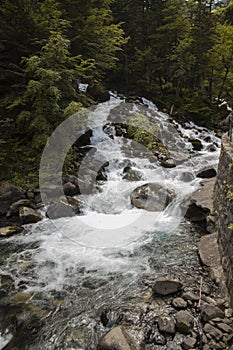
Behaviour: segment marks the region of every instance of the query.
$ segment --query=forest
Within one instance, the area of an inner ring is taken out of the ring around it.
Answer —
[[[2,0],[0,6],[1,21],[0,26],[0,129],[1,135],[0,142],[1,178],[5,180],[10,179],[18,185],[36,183],[40,156],[48,138],[56,127],[66,118],[83,107],[87,107],[92,103],[90,98],[79,90],[79,83],[93,83],[120,92],[126,96],[141,96],[151,99],[158,107],[193,120],[209,127],[215,127],[221,118],[225,117],[226,111],[222,107],[222,102],[226,101],[231,107],[233,98],[232,88],[233,80],[233,0],[223,3],[207,0],[29,0]]]

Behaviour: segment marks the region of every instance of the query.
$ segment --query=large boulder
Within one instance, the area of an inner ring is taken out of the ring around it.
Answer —
[[[19,211],[19,215],[21,219],[22,224],[25,224],[36,223],[42,220],[42,218],[43,218],[41,214],[35,210],[31,208],[25,207],[20,207]]]
[[[198,251],[202,264],[209,267],[220,266],[220,256],[218,248],[217,237],[217,233],[212,233],[214,234],[210,234],[202,236],[198,244]]]
[[[213,168],[207,168],[203,170],[197,174],[197,177],[202,178],[212,178],[216,176],[217,174],[216,170]]]
[[[194,223],[203,222],[204,219],[205,221],[207,217],[213,210],[213,201],[212,197],[213,195],[215,182],[215,178],[211,178],[213,179],[209,179],[203,180],[203,181],[201,185],[202,187],[193,193],[190,199],[190,202],[186,212],[185,217]]]
[[[132,338],[124,326],[117,326],[111,330],[105,335],[101,338],[97,347],[97,350],[139,350],[142,348],[138,345],[137,345],[133,338]]]
[[[144,209],[148,211],[163,211],[172,200],[173,199],[173,195],[170,191],[159,184],[155,183],[150,183],[146,184],[136,188],[132,193],[130,197],[131,199],[131,204],[136,207],[140,209]]]
[[[154,293],[163,296],[165,296],[177,293],[178,292],[182,289],[182,283],[177,281],[169,280],[157,280],[152,287]]]
[[[13,203],[10,207],[8,211],[6,216],[8,217],[16,215],[20,214],[19,213],[20,206],[21,207],[29,207],[33,209],[36,209],[35,205],[33,204],[31,200],[27,199],[22,199]]]
[[[200,205],[196,204],[195,200],[194,202],[193,200],[189,205],[189,206],[186,212],[185,217],[189,220],[194,223],[199,223],[206,219],[207,216],[209,215],[210,211],[208,208],[205,208]]]
[[[87,89],[87,93],[98,102],[104,102],[109,100],[110,99],[110,95],[109,91],[105,89],[103,85],[99,81],[95,80],[94,80],[88,85]]]
[[[19,190],[18,188],[6,182],[5,182],[0,185],[0,215],[3,215],[7,214],[8,211],[12,203],[13,203],[21,199],[25,198],[24,192]]]
[[[225,317],[225,313],[218,307],[214,305],[211,305],[207,303],[206,303],[201,306],[201,317],[205,323],[213,319],[219,318],[222,319]]]
[[[64,184],[63,187],[64,194],[67,196],[71,196],[71,197],[76,195],[80,193],[80,191],[78,187],[73,183],[69,182],[68,182]]]
[[[74,216],[79,213],[80,213],[80,208],[79,204],[77,200],[73,198],[67,198],[67,203],[60,201],[61,202],[56,202],[50,205],[47,210],[46,215],[48,218],[53,219],[57,219],[63,217],[70,217]]]

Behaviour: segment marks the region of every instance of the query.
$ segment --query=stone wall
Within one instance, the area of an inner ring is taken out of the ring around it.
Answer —
[[[214,204],[217,216],[217,221],[218,239],[219,247],[223,269],[226,277],[226,281],[227,287],[230,295],[232,306],[233,304],[233,143],[230,143],[227,133],[223,135],[222,141],[222,145],[217,177],[214,193]]]

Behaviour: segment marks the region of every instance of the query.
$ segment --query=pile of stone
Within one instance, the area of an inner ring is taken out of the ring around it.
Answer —
[[[155,282],[152,288],[152,297],[153,301],[162,299],[165,303],[164,309],[164,313],[161,314],[161,310],[153,310],[154,314],[154,322],[145,326],[142,321],[142,327],[144,335],[139,341],[134,329],[128,325],[124,324],[118,325],[107,332],[99,341],[97,350],[107,350],[111,349],[124,350],[153,350],[155,349],[168,350],[177,349],[175,350],[201,349],[205,350],[226,349],[232,350],[233,338],[233,322],[232,311],[226,300],[219,298],[215,300],[209,295],[207,291],[203,292],[200,286],[200,291],[196,292],[189,290],[185,291],[181,282],[170,280],[160,280]]]

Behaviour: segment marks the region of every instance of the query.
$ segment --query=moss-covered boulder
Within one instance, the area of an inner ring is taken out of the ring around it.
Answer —
[[[98,80],[94,80],[88,85],[87,89],[87,93],[98,102],[104,102],[109,100],[110,99],[110,95],[109,91],[105,89],[101,82],[97,81]]]

